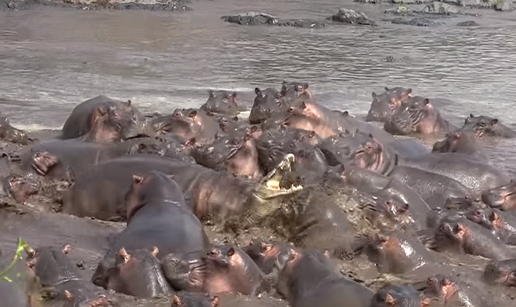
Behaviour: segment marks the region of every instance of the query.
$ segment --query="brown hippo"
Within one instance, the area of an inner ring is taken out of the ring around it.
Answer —
[[[493,261],[487,264],[484,270],[483,277],[484,281],[490,284],[498,284],[510,287],[516,287],[516,259],[508,259],[510,260],[497,261]]]
[[[487,161],[487,157],[485,153],[476,139],[474,135],[470,132],[465,131],[461,130],[457,130],[446,134],[444,139],[435,143],[432,148],[432,152],[436,153],[455,152],[470,155],[477,158],[481,161]]]
[[[309,83],[291,82],[283,81],[280,93],[281,96],[284,100],[289,101],[293,100],[297,98],[309,99],[313,99],[313,96],[309,89]]]
[[[132,295],[138,294],[148,297],[158,292],[165,293],[170,290],[158,275],[150,276],[157,282],[151,282],[158,288],[136,290],[140,287],[131,287],[126,285],[139,280],[124,280],[127,276],[127,268],[133,268],[135,264],[128,265],[129,256],[134,250],[157,247],[152,253],[155,257],[160,249],[163,257],[170,253],[189,252],[202,249],[208,246],[209,242],[201,223],[193,214],[191,209],[185,202],[183,193],[179,185],[172,179],[160,171],[150,171],[143,175],[133,175],[133,183],[126,195],[127,228],[119,234],[111,246],[110,250],[98,266],[92,280],[97,285],[105,287],[113,286],[117,290],[131,290]],[[131,273],[138,275],[157,272],[156,269],[150,270],[145,266],[157,266],[158,261],[148,257],[142,257],[146,259],[141,272]],[[118,281],[111,283],[112,274],[117,273],[110,268],[116,267],[116,253],[125,260],[121,265]]]
[[[482,194],[482,201],[490,207],[509,211],[516,210],[516,180],[511,180],[509,183],[505,184],[485,190]]]
[[[375,92],[372,92],[372,98],[373,100],[371,104],[370,109],[365,119],[366,122],[372,121],[385,122],[389,120],[393,113],[395,113],[402,103],[412,96],[412,89],[399,87],[389,88],[385,87],[385,92],[380,94],[376,94]]]
[[[281,94],[277,90],[272,88],[268,88],[263,90],[257,87],[255,91],[256,96],[249,116],[249,122],[252,124],[259,124],[263,122],[267,119],[288,109],[289,103],[282,99]]]
[[[265,274],[269,274],[272,272],[274,264],[281,256],[289,253],[292,247],[293,246],[287,243],[275,242],[270,242],[252,241],[244,250]]]
[[[467,131],[473,133],[477,137],[493,137],[512,138],[516,137],[516,132],[510,128],[502,124],[501,121],[496,118],[481,115],[477,117],[470,113],[470,116],[466,118],[463,126],[460,130]]]
[[[238,115],[239,111],[237,103],[237,92],[218,91],[208,90],[208,100],[199,109],[206,112],[217,113],[231,115]]]
[[[390,286],[385,286],[378,290],[373,297],[369,306],[367,307],[426,307],[430,306],[431,299],[425,297],[419,292],[411,286],[389,285]]]
[[[125,102],[112,99],[101,95],[85,101],[75,107],[63,126],[62,133],[62,139],[72,139],[82,136],[90,131],[96,120],[104,114],[109,114],[110,121],[119,125],[122,131],[122,136],[124,139],[136,135],[141,132],[145,124],[145,117],[132,105],[130,101]]]
[[[421,288],[417,286],[415,288],[420,288],[426,297],[435,299],[445,306],[461,306],[482,307],[493,306],[487,304],[487,297],[483,298],[481,294],[481,290],[477,286],[483,287],[484,285],[480,284],[476,286],[466,282],[456,281],[446,276],[439,274],[427,278],[426,285],[423,282]]]

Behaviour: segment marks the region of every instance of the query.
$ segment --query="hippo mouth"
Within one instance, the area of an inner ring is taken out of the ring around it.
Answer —
[[[263,199],[268,199],[296,192],[303,189],[302,183],[296,184],[295,181],[299,181],[299,178],[294,178],[293,165],[295,163],[296,159],[294,155],[289,153],[285,157],[279,164],[279,165],[268,173],[261,181],[255,195]]]

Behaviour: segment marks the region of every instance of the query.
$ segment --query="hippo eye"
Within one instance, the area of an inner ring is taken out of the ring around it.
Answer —
[[[483,120],[482,121],[481,120],[479,124],[481,127],[485,127],[486,125],[485,121]]]
[[[143,149],[147,147],[146,146],[145,144],[139,144],[138,147],[139,149]]]
[[[228,257],[232,257],[235,253],[235,251],[233,247],[232,247],[227,251],[227,255]]]

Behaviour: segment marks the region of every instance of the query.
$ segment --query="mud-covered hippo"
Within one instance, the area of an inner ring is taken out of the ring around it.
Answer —
[[[71,249],[70,244],[65,244],[63,247],[45,246],[28,251],[27,262],[37,276],[42,287],[50,289],[50,293],[46,294],[50,299],[66,302],[66,306],[95,306],[104,307],[113,306],[108,293],[103,289],[95,286],[88,281],[83,279],[77,267],[67,255]]]
[[[376,94],[375,92],[372,92],[372,102],[369,110],[365,120],[368,121],[372,121],[385,122],[389,120],[393,113],[395,113],[402,103],[412,96],[412,89],[408,88],[399,87],[389,88],[385,87],[385,92],[380,94]]]
[[[346,301],[346,306],[353,307],[368,307],[374,293],[367,288],[351,280],[342,277],[323,254],[317,251],[298,251],[292,248],[289,254],[283,256],[282,259],[276,262],[275,269],[277,273],[277,289],[280,294],[284,296],[293,307],[306,307],[313,306],[340,307]]]
[[[490,295],[482,295],[485,285],[479,282],[473,281],[465,282],[456,280],[442,274],[438,274],[427,278],[426,282],[420,282],[415,284],[415,287],[423,293],[429,300],[432,299],[445,306],[460,306],[483,307],[491,306],[493,305],[486,303],[491,300],[487,297]]]
[[[516,131],[501,123],[499,119],[486,116],[483,115],[477,116],[470,114],[465,120],[464,124],[461,130],[466,131],[473,133],[477,137],[493,137],[512,138],[516,137]]]
[[[151,171],[142,175],[136,174],[132,177],[133,182],[126,196],[127,228],[119,234],[111,245],[110,250],[98,266],[92,280],[97,285],[105,287],[113,286],[117,290],[134,288],[119,285],[126,285],[130,282],[138,282],[138,280],[130,281],[124,280],[116,282],[111,282],[112,274],[117,274],[124,277],[124,270],[135,265],[127,266],[127,261],[131,259],[130,255],[132,251],[145,248],[152,249],[155,258],[160,250],[162,258],[171,253],[185,253],[206,248],[209,242],[201,223],[193,213],[191,208],[185,201],[183,193],[180,187],[172,178],[159,171]],[[149,277],[155,280],[152,284],[158,286],[147,291],[134,291],[145,297],[151,297],[159,293],[164,294],[171,293],[167,283],[157,276]],[[143,265],[142,269],[148,271],[147,274],[154,273],[159,274],[159,260],[153,263],[147,260],[148,268]],[[117,254],[124,259],[125,266],[120,267],[120,273],[110,269],[116,265]],[[140,276],[145,273],[141,271]],[[135,293],[125,293],[135,295]]]
[[[376,292],[373,297],[369,306],[367,307],[389,307],[393,306],[400,307],[426,307],[430,306],[431,300],[427,297],[425,297],[419,292],[411,286],[397,285],[389,285],[383,287]]]
[[[219,124],[210,116],[202,110],[190,108],[192,109],[176,109],[172,115],[164,115],[150,121],[148,130],[150,135],[155,136],[161,136],[170,134],[177,138],[180,142],[184,143],[194,138],[196,143],[206,143],[212,141],[221,130]]]
[[[226,221],[233,219],[253,219],[246,214],[238,215],[244,210],[256,218],[262,214],[267,215],[268,210],[276,210],[271,200],[279,196],[290,193],[298,188],[299,183],[291,181],[288,175],[295,157],[290,155],[258,183],[247,180],[243,178],[230,176],[201,166],[164,157],[153,155],[140,154],[126,156],[100,163],[92,167],[88,171],[75,176],[75,186],[65,195],[63,212],[80,216],[92,216],[102,219],[119,218],[125,216],[125,209],[122,205],[126,188],[133,182],[133,174],[145,175],[154,170],[158,170],[169,175],[175,175],[175,180],[192,201],[195,215],[201,218],[210,216],[220,221]],[[254,201],[259,208],[260,213],[254,210]]]
[[[423,134],[436,134],[449,132],[458,128],[444,119],[441,114],[431,103],[429,99],[418,96],[409,99],[400,106],[396,113],[392,115],[391,119],[384,124],[384,130],[396,135],[407,135],[416,133]]]
[[[493,261],[487,264],[484,270],[483,276],[483,280],[490,284],[498,284],[510,287],[516,287],[516,259],[508,259],[510,260],[498,261]]]
[[[239,109],[237,103],[237,93],[222,90],[218,91],[208,90],[208,100],[199,109],[206,112],[233,115],[239,115]]]
[[[62,131],[62,139],[68,139],[77,138],[89,132],[96,120],[103,114],[109,114],[110,120],[120,125],[123,138],[134,136],[141,132],[145,124],[145,117],[132,105],[130,101],[125,102],[109,98],[101,95],[85,101],[76,106],[64,124]]]
[[[249,122],[252,124],[258,124],[271,117],[272,116],[288,109],[289,105],[284,99],[282,99],[281,95],[277,90],[273,88],[269,88],[261,90],[258,86],[255,90],[256,95],[249,117]]]

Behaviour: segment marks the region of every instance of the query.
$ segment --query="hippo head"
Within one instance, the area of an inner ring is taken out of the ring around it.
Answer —
[[[465,120],[464,124],[461,130],[468,131],[474,133],[476,137],[491,136],[498,136],[502,133],[499,131],[499,121],[497,118],[493,118],[486,116],[480,115],[482,116],[475,116],[471,113]]]
[[[219,126],[223,133],[228,133],[237,131],[240,126],[239,120],[240,119],[236,116],[233,117],[225,115],[227,116],[220,116],[217,118],[217,122]]]
[[[158,171],[151,171],[144,175],[139,175],[137,174],[133,175],[133,181],[130,188],[125,196],[125,208],[127,211],[127,221],[129,222],[136,212],[141,208],[146,205],[148,200],[153,198],[164,199],[181,205],[181,201],[185,199],[182,190],[173,179],[173,176],[167,175]]]
[[[280,94],[276,89],[270,88],[263,90],[257,87],[255,91],[256,96],[249,116],[249,120],[251,124],[258,124],[272,116],[285,110],[288,108],[288,104],[283,100]]]
[[[374,204],[368,204],[365,209],[367,219],[377,228],[384,231],[388,231],[398,229],[405,229],[411,222],[411,218],[409,208],[409,204],[399,202],[392,199],[387,199],[377,198],[374,202]]]
[[[493,261],[487,264],[484,271],[482,278],[485,281],[490,284],[497,284],[504,285],[510,287],[516,286],[516,269],[514,264],[514,260],[508,260],[504,261]]]
[[[169,254],[162,259],[162,265],[166,277],[173,287],[184,291],[195,292],[202,292],[202,288],[208,271],[205,263],[202,257],[202,251],[193,252],[182,254]]]
[[[403,248],[409,244],[395,235],[394,234],[386,235],[377,233],[367,245],[365,250],[370,261],[376,264],[378,272],[383,273],[402,273],[405,271],[405,267],[409,261],[408,255]],[[410,252],[414,252],[411,249]]]
[[[203,125],[203,118],[201,114],[204,111],[193,109],[175,109],[172,115],[162,116],[152,120],[150,124],[157,135],[163,135],[167,133],[170,133],[182,140],[188,140],[197,136]]]
[[[498,208],[502,210],[511,210],[516,208],[516,180],[512,180],[505,185],[504,185],[487,190],[483,192],[481,197],[483,202],[492,208]]]
[[[266,275],[272,272],[274,264],[281,256],[289,253],[292,246],[288,243],[272,242],[268,242],[254,241],[249,244],[244,250],[249,256]]]
[[[431,299],[422,296],[422,294],[410,286],[398,285],[390,285],[382,287],[378,290],[371,300],[370,307],[392,307],[394,306],[399,307],[427,307],[431,304]]]
[[[33,195],[38,194],[41,188],[41,184],[39,180],[32,178],[29,176],[20,176],[12,174],[4,178],[3,189],[4,194],[10,195],[16,202],[21,203],[25,202],[29,197]]]
[[[503,220],[494,212],[490,209],[471,208],[464,211],[465,217],[471,221],[484,227],[492,231],[500,230],[494,227],[501,226],[501,229],[503,229]]]
[[[95,111],[90,123],[90,130],[82,138],[83,141],[94,142],[103,144],[108,143],[121,142],[123,135],[123,129],[128,129],[129,125],[126,118],[127,114],[120,112],[116,106],[99,106]]]
[[[405,101],[409,98],[413,97],[411,88],[395,87],[392,88],[384,87],[385,92],[393,97],[394,97],[401,102]]]
[[[147,137],[140,137],[135,140],[131,145],[128,150],[127,154],[152,154],[161,156],[165,156],[167,152],[167,148],[166,144],[155,139]],[[123,143],[129,143],[128,141]]]
[[[426,247],[438,251],[442,251],[449,250],[461,253],[466,242],[471,237],[470,231],[466,225],[466,224],[456,221],[451,220],[441,222],[437,229],[433,238],[424,243]]]
[[[440,274],[438,274],[428,278],[426,281],[415,284],[416,288],[424,293],[425,296],[431,297],[442,298],[446,305],[454,295],[458,293],[459,289],[458,285],[448,277]]]
[[[0,117],[0,139],[2,139],[13,143],[17,143],[21,144],[26,145],[30,140],[27,133],[24,131],[17,129],[10,125],[8,118],[4,117]]]
[[[283,81],[280,93],[281,97],[287,101],[290,101],[301,97],[307,99],[312,99],[313,97],[312,93],[309,91],[308,87],[309,87],[308,83],[291,82]]]
[[[73,263],[66,256],[71,250],[71,244],[65,244],[60,248],[52,246],[46,246],[33,249],[28,248],[24,251],[28,254],[26,259],[28,267],[32,268],[35,273],[40,279],[40,283],[44,286],[52,286],[57,285],[77,277],[75,274],[77,269]]]
[[[144,249],[135,250],[130,253],[123,247],[118,253],[114,267],[108,269],[108,288],[118,292],[142,298],[149,298],[170,293],[171,289],[163,275],[160,261],[156,258],[159,252],[155,246],[152,250]]]
[[[385,123],[384,128],[387,132],[400,135],[406,135],[414,133],[433,132],[434,120],[432,115],[433,115],[435,111],[433,106],[427,98],[417,96],[411,98],[401,105],[401,106],[388,122]]]
[[[219,299],[216,295],[212,297],[207,294],[200,293],[186,292],[180,292],[172,297],[172,307],[218,307],[220,303]]]
[[[390,149],[386,148],[369,133],[368,139],[358,146],[355,151],[351,156],[351,164],[359,167],[368,169],[378,173],[387,174],[395,166],[396,162],[396,156]]]
[[[457,152],[457,150],[468,136],[467,132],[462,131],[458,130],[460,131],[456,131],[449,133],[445,134],[445,139],[442,140],[437,142],[433,145],[432,152],[439,152],[443,153],[448,152]]]
[[[237,92],[220,91],[216,91],[210,90],[208,93],[208,99],[205,104],[202,105],[200,109],[206,112],[218,113],[222,114],[235,115],[239,114],[237,102]]]

